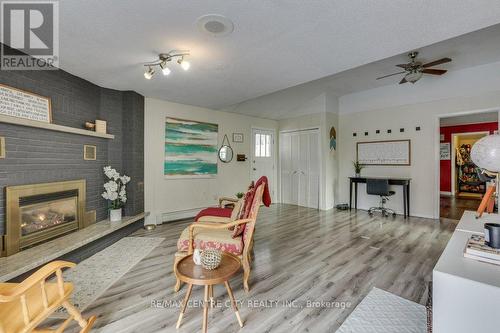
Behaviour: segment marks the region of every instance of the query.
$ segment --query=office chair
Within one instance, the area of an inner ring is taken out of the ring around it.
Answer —
[[[367,194],[380,196],[380,202],[379,207],[371,207],[368,211],[370,217],[376,211],[380,211],[383,216],[389,216],[389,214],[396,215],[395,211],[389,208],[384,207],[385,203],[390,199],[387,197],[394,195],[396,191],[390,191],[388,181],[387,179],[367,179],[366,187],[367,191]]]

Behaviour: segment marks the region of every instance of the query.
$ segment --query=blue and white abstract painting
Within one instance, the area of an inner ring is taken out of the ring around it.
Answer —
[[[217,174],[217,153],[218,125],[214,124],[194,121],[171,118],[167,117],[165,129],[165,149],[164,172],[165,176],[170,177],[203,177],[212,176]]]

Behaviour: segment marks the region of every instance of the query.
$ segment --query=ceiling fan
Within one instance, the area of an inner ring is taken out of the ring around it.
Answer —
[[[424,64],[416,60],[416,56],[417,58],[419,52],[415,51],[408,54],[411,61],[406,64],[399,64],[395,66],[405,69],[403,71],[383,76],[377,78],[377,80],[392,76],[394,75],[405,74],[404,78],[398,83],[401,84],[408,82],[415,83],[425,74],[438,75],[443,75],[448,70],[428,68],[442,64],[447,63],[453,60],[449,58],[444,58]]]

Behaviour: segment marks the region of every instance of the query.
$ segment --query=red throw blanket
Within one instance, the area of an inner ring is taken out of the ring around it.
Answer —
[[[195,220],[196,222],[201,217],[206,216],[210,216],[225,217],[230,218],[232,213],[232,209],[230,208],[211,207],[202,210],[196,215]]]
[[[232,214],[232,209],[230,208],[211,207],[202,210],[196,215],[195,220],[196,222],[201,217],[206,216],[210,216],[225,217],[230,218]],[[267,207],[269,207],[271,203],[271,198],[269,190],[269,182],[267,176],[263,176],[258,179],[253,188],[258,188],[261,184],[265,182],[265,186],[262,199],[263,204]],[[252,199],[253,201],[253,196]]]
[[[264,182],[265,182],[265,186],[262,199],[263,204],[267,207],[269,207],[271,203],[271,198],[269,190],[269,182],[267,177],[265,176],[263,176],[259,178],[255,184],[255,188],[257,188]]]

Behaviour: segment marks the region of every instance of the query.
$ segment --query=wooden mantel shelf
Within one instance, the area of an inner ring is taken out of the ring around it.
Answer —
[[[0,122],[5,123],[17,125],[44,129],[62,132],[88,136],[97,137],[108,139],[114,139],[114,135],[110,134],[99,133],[92,131],[60,125],[55,124],[36,121],[20,118],[3,115],[0,115]]]
[[[80,230],[28,249],[7,257],[0,258],[0,282],[5,282],[55,259],[63,255],[79,248],[91,242],[129,225],[148,216],[150,212],[144,212],[134,216],[125,216],[121,221],[115,222],[111,222],[108,220],[101,221]]]

